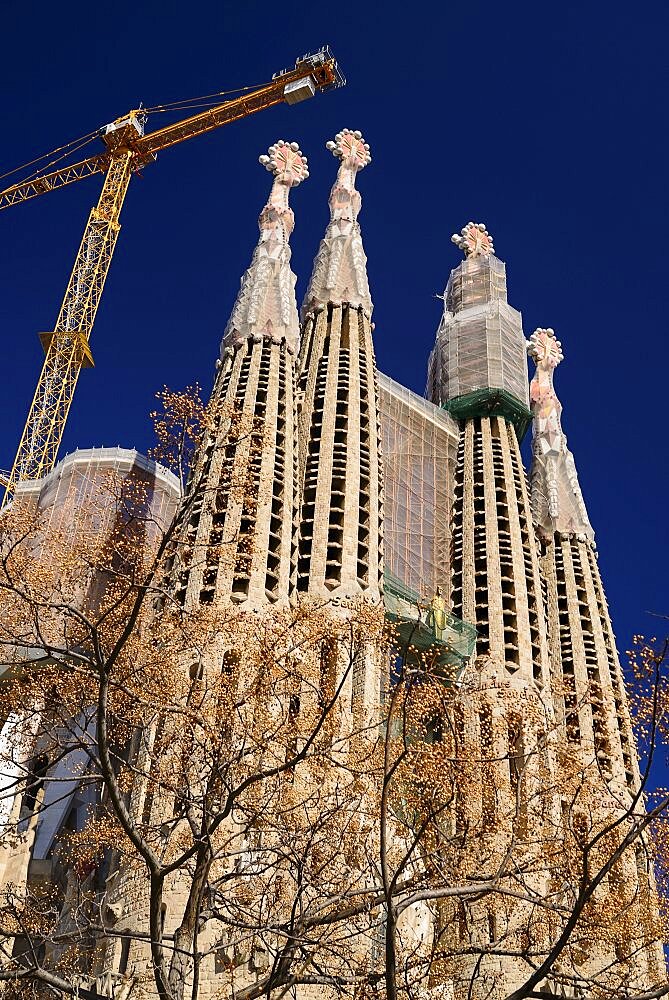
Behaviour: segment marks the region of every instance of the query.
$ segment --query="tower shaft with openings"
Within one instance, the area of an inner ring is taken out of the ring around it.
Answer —
[[[378,602],[382,589],[381,536],[382,515],[378,399],[371,319],[372,307],[358,217],[362,199],[355,187],[355,174],[369,162],[369,153],[359,134],[344,130],[329,147],[340,160],[338,175],[330,195],[330,221],[316,257],[303,309],[303,331],[299,362],[301,411],[299,419],[300,487],[300,525],[297,576],[297,592],[320,598],[365,596]]]
[[[444,310],[428,369],[428,395],[460,422],[451,522],[452,534],[451,603],[454,614],[477,627],[476,651],[453,697],[454,753],[461,770],[453,819],[468,873],[483,871],[490,862],[490,851],[508,850],[514,838],[525,842],[525,864],[530,859],[532,891],[544,896],[549,890],[551,874],[539,845],[550,840],[556,816],[555,759],[551,742],[550,666],[538,551],[531,519],[529,496],[518,441],[529,419],[526,350],[520,314],[506,302],[505,265],[493,255],[492,240],[483,225],[470,223],[454,241],[464,250],[465,260],[451,272],[444,299]],[[468,905],[466,921],[444,912],[454,950],[460,952],[453,987],[456,996],[492,996],[501,971],[496,952],[528,925],[528,907],[518,899],[512,903],[501,896]],[[504,991],[522,983],[527,974],[521,959],[509,953],[503,973]],[[471,958],[472,939],[480,950],[479,960]],[[530,788],[541,789],[540,799],[529,794]]]
[[[458,240],[467,257],[451,274],[445,294],[445,309],[429,364],[428,393],[433,402],[443,406],[461,421],[452,520],[453,539],[452,602],[454,614],[476,625],[478,635],[476,653],[513,675],[519,671],[527,682],[535,682],[540,690],[549,687],[548,650],[537,549],[532,527],[528,495],[518,441],[529,418],[525,344],[520,314],[506,302],[505,265],[493,255],[492,241],[484,227],[470,223]]]
[[[177,595],[181,603],[234,604],[256,609],[264,605],[288,606],[292,583],[295,547],[296,464],[295,357],[299,335],[299,323],[294,288],[296,279],[290,268],[290,238],[295,222],[288,201],[289,190],[308,176],[306,161],[295,143],[279,142],[260,161],[275,175],[271,195],[259,218],[260,237],[223,336],[221,360],[210,406],[212,426],[193,465],[188,522],[183,527],[176,579]]]
[[[563,358],[561,345],[551,328],[538,328],[531,336],[527,348],[537,367],[529,390],[533,414],[533,456],[530,476],[532,513],[542,550],[542,573],[546,586],[552,671],[552,696],[564,743],[564,812],[569,802],[569,783],[577,773],[580,784],[598,789],[598,797],[584,805],[572,796],[568,821],[586,826],[585,815],[594,831],[617,814],[622,818],[639,796],[640,776],[623,676],[599,569],[593,531],[584,502],[573,457],[561,424],[562,406],[554,390],[553,374]],[[657,895],[644,841],[640,839],[619,858],[618,873],[624,873],[626,892],[619,901],[618,940],[594,948],[588,959],[604,970],[622,958],[629,962],[636,987],[663,976],[664,964],[661,946],[657,939]],[[613,836],[620,842],[623,832],[614,828]]]

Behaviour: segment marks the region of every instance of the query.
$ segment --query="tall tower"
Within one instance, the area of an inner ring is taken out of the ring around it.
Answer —
[[[251,608],[267,604],[288,605],[295,551],[296,442],[294,360],[299,338],[299,321],[294,291],[296,278],[290,267],[290,236],[294,227],[294,215],[288,204],[289,190],[308,176],[307,162],[296,144],[279,141],[259,160],[274,177],[270,196],[259,217],[260,237],[225,330],[213,395],[215,427],[193,464],[190,488],[197,490],[179,557],[178,596],[181,601],[208,604],[231,602]]]
[[[210,421],[191,466],[192,470],[181,510],[183,519],[170,571],[177,599],[190,611],[201,605],[212,606],[212,620],[224,623],[238,616],[228,613],[233,606],[245,611],[283,610],[289,606],[295,561],[296,498],[295,359],[299,337],[299,323],[289,241],[295,223],[288,192],[308,176],[307,162],[296,144],[278,140],[259,161],[274,176],[270,195],[259,216],[260,235],[225,329],[210,408]],[[124,925],[146,936],[148,908],[146,883],[137,884],[136,875],[118,866],[109,885],[109,900],[123,912]],[[150,781],[136,781],[129,809],[153,823],[173,822],[174,799]],[[124,950],[116,941],[104,949],[103,970],[125,972],[145,967],[150,955],[144,941],[127,940]],[[188,894],[188,877],[183,869],[172,873],[166,905],[165,932],[174,933],[183,915],[183,902]],[[235,652],[225,648],[229,636],[207,642],[205,668],[218,677],[222,665],[234,674]],[[242,734],[257,705],[248,705],[249,715],[221,721],[225,739],[234,743],[233,727]],[[204,998],[215,992],[213,948],[205,962],[201,993]],[[140,747],[138,773],[146,766],[146,746],[152,746],[155,728]],[[168,719],[164,729],[177,747],[182,738],[177,725]],[[196,785],[201,776],[195,773],[191,779]]]
[[[299,358],[301,411],[299,421],[300,481],[301,506],[297,580],[297,591],[318,598],[366,596],[378,601],[382,590],[381,533],[382,517],[378,401],[371,321],[372,307],[358,217],[362,200],[355,186],[356,174],[370,162],[369,148],[359,133],[344,129],[327,146],[341,162],[330,196],[330,221],[318,251],[303,308],[303,332]]]
[[[526,345],[519,313],[507,303],[505,265],[494,256],[492,240],[484,225],[469,223],[453,240],[464,252],[465,260],[451,272],[444,298],[444,311],[428,367],[428,393],[433,402],[444,407],[460,422],[452,512],[451,605],[454,614],[477,627],[476,653],[453,697],[453,752],[458,768],[453,825],[463,841],[458,853],[467,877],[501,863],[516,840],[525,844],[517,876],[529,893],[546,894],[550,876],[538,847],[550,834],[555,811],[554,760],[551,739],[550,669],[538,550],[518,441],[529,421]],[[456,955],[454,987],[455,997],[505,995],[528,974],[520,956],[523,934],[530,926],[530,911],[525,903],[500,896],[464,903],[462,909],[445,903],[439,917]],[[527,940],[538,949],[542,947],[540,928],[534,926]]]
[[[463,251],[466,259],[451,272],[445,294],[445,308],[428,368],[428,398],[449,410],[461,425],[457,459],[453,513],[452,609],[455,615],[475,625],[478,633],[476,652],[512,674],[520,671],[523,677],[548,690],[549,676],[548,648],[542,600],[538,554],[531,520],[529,500],[518,442],[529,421],[526,349],[520,314],[507,303],[505,265],[494,256],[492,240],[484,225],[469,223],[453,240]]]
[[[531,509],[542,547],[542,571],[546,584],[552,670],[553,701],[563,743],[561,784],[564,790],[563,810],[570,825],[582,823],[591,836],[630,806],[641,781],[624,683],[609,612],[598,566],[594,536],[580,488],[574,460],[561,425],[562,407],[553,387],[553,371],[563,359],[562,348],[552,329],[538,328],[531,336],[527,348],[537,367],[529,389],[533,416],[533,457],[531,471]],[[628,983],[640,988],[664,975],[664,962],[658,927],[658,906],[653,874],[641,838],[621,856],[609,878],[609,891],[616,893],[613,920],[614,946],[595,946],[588,958],[590,965],[622,976],[628,965]],[[614,829],[613,836],[622,839],[624,831]]]
[[[599,571],[593,532],[581,492],[574,460],[561,425],[562,407],[553,387],[553,372],[563,358],[562,348],[552,329],[538,329],[531,335],[527,349],[537,366],[530,389],[533,418],[533,458],[531,470],[531,493],[532,515],[542,543],[542,562],[546,585],[553,674],[553,695],[558,717],[565,724],[567,740],[594,753],[603,776],[632,791],[638,786],[639,774],[627,701],[611,622]]]

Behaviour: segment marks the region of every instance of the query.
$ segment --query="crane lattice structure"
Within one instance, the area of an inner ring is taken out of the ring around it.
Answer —
[[[39,173],[0,192],[0,210],[101,172],[106,175],[97,205],[91,210],[53,332],[39,334],[46,357],[10,474],[4,481],[6,488],[3,505],[11,498],[19,481],[40,479],[54,467],[81,368],[94,365],[89,341],[120,228],[119,218],[132,174],[154,160],[159,151],[282,102],[295,104],[320,92],[345,85],[345,81],[328,46],[318,52],[300,57],[292,69],[279,72],[268,84],[246,90],[242,95],[145,135],[146,110],[134,110],[104,127],[99,133],[106,147],[103,152],[44,174]]]

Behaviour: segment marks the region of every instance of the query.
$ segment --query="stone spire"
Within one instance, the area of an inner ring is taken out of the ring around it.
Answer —
[[[591,528],[578,481],[574,461],[560,424],[561,406],[553,387],[553,372],[562,359],[561,346],[552,329],[536,329],[527,347],[537,366],[530,388],[534,425],[531,483],[532,512],[541,542],[541,560],[550,638],[551,684],[561,758],[573,774],[577,767],[583,787],[589,787],[588,807],[595,822],[614,830],[613,816],[618,816],[618,824],[624,823],[625,810],[639,790],[641,780],[626,690]],[[662,949],[652,930],[657,913],[657,897],[652,872],[638,857],[645,849],[640,843],[628,846],[617,862],[629,891],[625,930],[615,947],[603,943],[588,954],[587,975],[592,975],[593,967],[613,968],[624,947],[631,977],[641,983],[654,979],[663,965]],[[569,811],[569,824],[579,808],[572,801]],[[624,835],[620,824],[617,847]]]
[[[553,371],[563,359],[562,348],[552,329],[537,328],[529,339],[528,352],[535,362],[536,370],[530,386],[530,398],[533,417],[533,459],[531,473],[531,503],[534,522],[542,536],[549,537],[555,532],[579,534],[592,541],[594,537],[580,488],[573,456],[567,445],[567,440],[561,426],[562,407],[553,387]]]
[[[259,160],[274,176],[271,194],[259,217],[260,237],[239,292],[223,338],[221,358],[211,400],[214,410],[228,417],[217,417],[214,431],[202,442],[193,463],[188,490],[198,489],[174,562],[177,601],[189,606],[196,604],[223,606],[233,603],[255,611],[270,605],[288,606],[294,573],[296,535],[296,423],[294,355],[300,335],[288,241],[295,221],[288,203],[289,190],[308,176],[307,163],[296,144],[279,140]],[[230,413],[235,415],[231,428]]]
[[[370,161],[369,148],[358,131],[342,130],[328,147],[341,162],[330,198],[331,218],[318,252],[303,311],[303,325],[298,366],[302,404],[299,418],[300,508],[297,591],[319,598],[364,596],[378,601],[382,589],[381,530],[381,479],[379,449],[378,396],[371,321],[372,307],[357,216],[362,202],[354,186],[356,173]]]
[[[357,172],[365,167],[371,160],[368,143],[364,143],[360,132],[344,129],[336,135],[335,140],[328,142],[327,147],[340,161],[337,177],[329,195],[330,221],[314,262],[313,271],[303,306],[303,316],[329,304],[339,305],[346,303],[353,308],[362,310],[369,317],[373,309],[369,288],[366,267],[366,258],[362,243],[360,228],[357,218],[361,207],[361,197],[355,186]]]
[[[291,252],[289,242],[294,226],[294,216],[288,202],[290,189],[309,176],[306,157],[301,153],[296,142],[288,143],[280,140],[258,159],[275,176],[268,201],[261,212],[258,221],[260,236],[249,267],[242,278],[240,289],[223,337],[222,350],[235,347],[246,339],[269,336],[278,343],[284,340],[292,353],[296,350],[299,337],[299,323],[295,294],[296,277],[290,267]]]
[[[449,410],[460,423],[452,518],[453,556],[451,570],[451,606],[454,614],[477,627],[477,671],[489,659],[499,676],[502,670],[524,682],[547,690],[550,678],[545,616],[542,600],[538,551],[530,517],[530,503],[519,446],[529,420],[526,342],[520,313],[508,304],[505,265],[494,255],[492,238],[483,224],[470,222],[451,240],[463,251],[465,259],[451,272],[444,297],[444,310],[429,363],[427,396],[432,402]]]
[[[636,790],[639,778],[627,699],[612,626],[597,560],[593,533],[578,482],[574,461],[561,426],[561,405],[553,388],[553,372],[563,358],[561,346],[552,329],[537,329],[530,338],[527,350],[537,366],[530,388],[533,417],[533,458],[530,479],[532,516],[542,543],[542,573],[546,587],[552,669],[553,698],[558,720],[564,725],[568,745],[581,750],[584,761],[594,763],[602,776],[620,789]]]
[[[456,827],[464,831],[482,830],[486,849],[503,852],[517,835],[525,842],[539,893],[548,891],[550,877],[537,846],[552,834],[553,804],[533,812],[533,790],[541,786],[544,795],[555,787],[553,750],[544,734],[552,732],[549,650],[538,547],[530,516],[530,499],[520,453],[520,439],[529,419],[526,345],[520,314],[507,303],[505,264],[494,255],[492,239],[483,223],[469,223],[452,239],[466,257],[451,271],[444,298],[444,310],[429,365],[428,392],[433,402],[448,409],[460,424],[451,513],[452,541],[450,604],[454,615],[476,626],[476,653],[459,680],[455,697],[456,759],[478,761],[470,788],[464,764]],[[476,920],[494,951],[495,940],[507,940],[526,919],[521,905],[500,898],[488,900]],[[495,975],[485,946],[476,966],[462,963],[464,986],[453,993],[462,998],[479,976]],[[455,949],[469,949],[471,931],[455,912],[448,928]],[[505,962],[505,984],[523,980],[522,964],[510,957]],[[484,851],[474,860],[476,847],[469,862],[472,875],[486,861]]]

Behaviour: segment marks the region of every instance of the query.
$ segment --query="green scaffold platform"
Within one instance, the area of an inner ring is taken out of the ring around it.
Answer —
[[[455,682],[474,650],[477,632],[474,626],[459,619],[446,609],[444,600],[438,593],[430,599],[421,599],[417,593],[406,586],[396,577],[386,570],[384,577],[384,598],[386,619],[393,624],[397,638],[398,653],[405,660],[416,659],[417,663],[431,663],[449,684]]]

